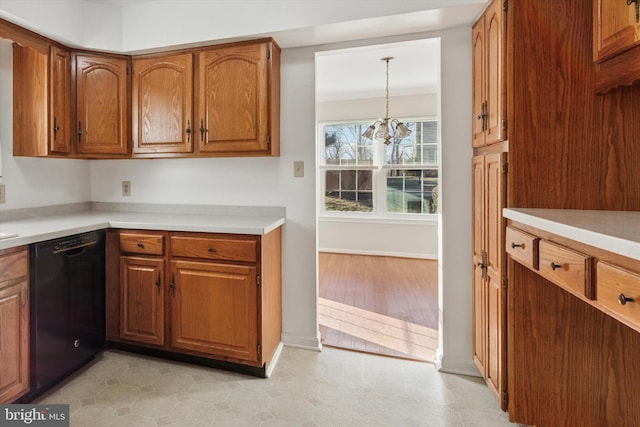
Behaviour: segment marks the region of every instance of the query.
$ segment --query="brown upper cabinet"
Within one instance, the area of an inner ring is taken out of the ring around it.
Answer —
[[[229,45],[186,53],[158,56],[133,58],[132,104],[133,114],[133,157],[218,156],[248,156],[279,155],[279,48],[271,39],[252,42]]]
[[[238,155],[279,155],[279,47],[271,41],[218,48],[205,51],[199,53],[196,75],[196,115],[199,127],[198,154]]]
[[[624,0],[593,0],[593,15],[594,21],[593,38],[593,54],[596,65],[596,91],[602,93],[619,86],[629,85],[640,78],[640,2],[636,0],[632,1]]]
[[[85,54],[76,54],[75,58],[76,96],[76,151],[79,156],[94,157],[120,157],[125,156],[129,153],[128,100],[128,82],[127,77],[128,59]]]
[[[504,26],[504,9],[502,0],[494,0],[472,28],[472,49],[473,99],[472,103],[473,115],[472,143],[474,147],[478,147],[504,141],[506,137],[506,111],[504,75],[504,39],[505,35]]]
[[[193,140],[196,135],[192,112],[193,98],[192,82],[193,78],[193,53],[148,58],[133,58],[132,103],[133,119],[132,123],[133,143],[133,155],[141,157],[162,156],[178,153],[193,153]]]
[[[33,48],[14,44],[13,49],[13,67],[16,72],[13,73],[13,103],[14,119],[13,124],[14,146],[13,151],[15,156],[30,156],[34,157],[53,156],[66,156],[70,154],[72,137],[71,125],[71,55],[69,51],[53,45],[48,46],[48,54]]]

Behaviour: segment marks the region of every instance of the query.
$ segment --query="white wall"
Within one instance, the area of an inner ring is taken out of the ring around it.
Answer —
[[[438,218],[423,220],[398,220],[370,219],[360,220],[331,217],[320,214],[318,220],[318,247],[320,251],[330,252],[437,259],[438,255]],[[320,102],[316,104],[318,122],[325,122],[351,120],[374,120],[385,113],[385,98],[360,99]],[[420,95],[390,97],[390,109],[393,117],[417,118],[422,117],[437,117],[439,105],[437,94],[418,94]]]
[[[12,49],[11,42],[0,39],[0,144],[2,168],[2,179],[5,185],[6,197],[6,203],[0,206],[0,220],[4,210],[47,205],[64,204],[89,201],[91,189],[89,178],[89,161],[83,160],[47,159],[20,157],[13,157],[12,152],[13,148],[12,75]]]

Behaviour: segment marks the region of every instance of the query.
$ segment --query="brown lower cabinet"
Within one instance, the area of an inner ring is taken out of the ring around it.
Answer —
[[[11,403],[26,393],[29,389],[29,305],[28,272],[28,254],[26,246],[4,250],[0,250],[0,404]]]
[[[279,228],[264,235],[249,235],[132,230],[109,230],[107,242],[107,338],[110,342],[130,344],[140,347],[258,367],[263,367],[270,362],[280,342],[281,330],[281,233]]]

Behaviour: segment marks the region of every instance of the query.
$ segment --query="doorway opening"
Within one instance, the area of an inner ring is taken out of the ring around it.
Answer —
[[[440,75],[440,39],[432,38],[316,53],[317,193],[318,267],[319,276],[318,303],[319,328],[323,345],[390,356],[433,362],[438,344],[438,198],[440,157]],[[403,122],[411,130],[410,135],[393,139],[388,145],[362,134],[368,127],[384,114],[387,107],[389,116]],[[388,70],[380,60],[393,57]]]

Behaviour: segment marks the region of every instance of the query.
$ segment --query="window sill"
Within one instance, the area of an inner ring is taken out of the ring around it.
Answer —
[[[359,223],[382,224],[400,224],[415,225],[419,224],[423,225],[434,224],[438,224],[438,214],[433,214],[419,218],[404,215],[400,215],[396,217],[384,216],[365,216],[360,214],[346,215],[333,215],[324,213],[318,217],[318,221],[327,222],[348,222]]]

